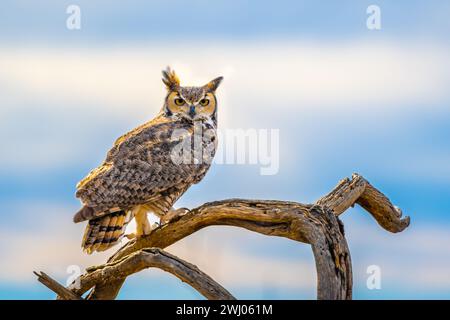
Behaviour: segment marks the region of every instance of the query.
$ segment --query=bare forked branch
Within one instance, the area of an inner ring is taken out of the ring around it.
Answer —
[[[388,231],[395,233],[403,231],[409,224],[411,219],[407,216],[402,219],[402,212],[398,207],[394,206],[386,196],[374,187],[366,180],[361,176],[357,174],[353,174],[352,179],[346,178],[340,181],[338,185],[327,195],[317,201],[317,205],[326,206],[331,209],[338,216],[350,207],[354,206],[354,204],[358,204],[371,214],[381,227]]]
[[[58,296],[65,300],[81,300],[82,298],[70,290],[66,288],[53,279],[45,273],[43,272],[32,272],[38,277],[38,281],[45,285],[46,286],[51,290],[58,294]]]
[[[190,285],[206,298],[211,300],[233,300],[235,299],[228,291],[206,274],[193,265],[173,255],[158,248],[150,248],[140,250],[116,262],[88,268],[88,272],[75,281],[69,288],[65,288],[56,281],[44,273],[33,272],[38,276],[38,280],[59,295],[59,299],[72,300],[78,300],[82,299],[82,294],[94,286],[100,284],[106,284],[119,279],[124,279],[128,276],[144,269],[152,267],[161,269],[170,273],[177,277],[182,281]]]
[[[344,179],[327,195],[320,199],[314,204],[302,204],[294,202],[280,201],[232,199],[206,203],[154,230],[147,236],[131,240],[110,257],[106,265],[90,269],[78,279],[82,285],[77,288],[74,283],[66,289],[80,296],[93,287],[87,299],[115,299],[127,276],[150,266],[157,267],[172,273],[192,286],[209,299],[232,299],[232,295],[195,267],[165,252],[154,248],[164,248],[207,226],[218,225],[227,225],[239,227],[266,235],[284,237],[311,245],[315,257],[318,280],[317,299],[352,299],[352,275],[350,254],[343,231],[343,225],[337,217],[350,207],[358,204],[368,211],[385,230],[392,232],[400,232],[409,225],[409,217],[402,218],[402,213],[381,192],[376,189],[361,176],[354,174],[351,179]],[[184,265],[189,265],[189,275],[180,276],[180,264],[174,263],[174,259]],[[169,261],[164,257],[170,257]],[[61,298],[65,298],[58,292]]]

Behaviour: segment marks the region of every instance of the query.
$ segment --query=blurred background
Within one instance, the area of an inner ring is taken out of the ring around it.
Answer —
[[[330,191],[340,179],[357,171],[383,192],[411,218],[411,226],[402,233],[391,234],[384,230],[361,208],[355,207],[342,215],[353,260],[355,299],[450,299],[450,40],[450,3],[446,1],[277,1],[33,1],[4,0],[0,10],[0,219],[0,299],[52,299],[55,295],[35,280],[32,270],[43,270],[63,283],[76,270],[104,262],[114,251],[86,256],[80,247],[84,224],[72,224],[72,217],[81,204],[74,196],[76,183],[101,162],[117,137],[153,117],[162,105],[165,93],[160,72],[169,64],[176,70],[183,84],[201,85],[221,74],[226,79],[218,89],[220,129],[280,129],[279,172],[274,175],[261,175],[259,166],[215,164],[201,183],[191,188],[176,205],[191,207],[210,201],[233,197],[288,200],[310,203]],[[231,227],[210,227],[166,249],[195,264],[240,298],[265,299],[316,299],[316,274],[310,246],[285,239],[268,237]],[[202,298],[198,293],[169,274],[152,269],[130,277],[118,296],[122,299]],[[367,29],[367,7],[373,3],[381,9],[381,30]],[[381,289],[370,290],[366,284],[368,266],[379,266],[381,273]],[[81,11],[81,28],[72,30],[66,27],[69,5],[78,5]]]

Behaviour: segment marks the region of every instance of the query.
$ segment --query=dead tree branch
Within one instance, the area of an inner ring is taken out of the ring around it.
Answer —
[[[56,293],[60,299],[69,300],[79,300],[83,294],[91,288],[96,285],[109,283],[118,279],[124,279],[130,275],[138,272],[144,269],[152,267],[161,269],[172,274],[184,282],[190,285],[205,297],[210,300],[233,300],[235,299],[228,291],[206,274],[193,265],[167,252],[158,248],[149,248],[140,250],[129,255],[118,261],[88,268],[87,273],[78,278],[68,289],[64,287],[43,272],[39,273],[33,272],[38,276],[38,280]]]
[[[315,259],[318,280],[317,299],[352,299],[352,275],[350,254],[343,231],[343,225],[337,217],[350,207],[358,204],[368,211],[385,230],[392,232],[400,232],[409,225],[409,217],[402,218],[402,212],[393,205],[386,196],[372,186],[361,176],[354,174],[351,179],[344,179],[327,195],[320,199],[314,204],[302,204],[294,202],[278,201],[231,199],[207,203],[190,211],[186,214],[154,230],[147,236],[131,240],[110,257],[107,264],[101,267],[103,273],[110,269],[110,276],[106,278],[93,275],[97,270],[89,270],[79,279],[84,285],[78,288],[73,284],[67,288],[78,296],[93,288],[87,299],[115,299],[127,275],[141,270],[145,267],[128,268],[131,273],[120,273],[118,267],[113,268],[116,264],[120,264],[144,252],[149,252],[144,248],[164,248],[207,226],[218,225],[226,225],[239,227],[266,235],[284,237],[311,245]],[[200,289],[204,286],[199,284],[200,279],[193,278],[192,286],[207,297]],[[213,295],[217,299],[229,299],[233,297],[224,288],[221,296]],[[162,261],[157,267],[170,272],[167,261]],[[171,272],[177,276],[177,272]]]
[[[45,273],[43,272],[37,273],[39,272],[32,272],[38,277],[38,281],[45,285],[47,287],[51,290],[58,294],[58,296],[65,300],[81,300],[81,297],[76,294],[72,291],[66,288],[53,279]]]
[[[346,178],[340,181],[338,185],[327,195],[318,200],[316,203],[321,206],[325,206],[331,209],[338,216],[351,207],[358,204],[371,214],[381,227],[388,231],[395,233],[403,231],[409,224],[411,219],[407,216],[402,218],[403,213],[400,208],[394,206],[386,196],[374,187],[366,180],[361,176],[357,174],[353,174],[352,179]]]

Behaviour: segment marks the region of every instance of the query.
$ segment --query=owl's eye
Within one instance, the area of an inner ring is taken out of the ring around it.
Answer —
[[[209,104],[209,100],[207,99],[204,99],[200,100],[200,105],[203,106],[207,106]]]
[[[176,105],[181,106],[185,104],[185,101],[181,98],[176,98],[174,101]]]

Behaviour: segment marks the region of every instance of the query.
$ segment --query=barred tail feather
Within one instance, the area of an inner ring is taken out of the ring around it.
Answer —
[[[98,218],[91,219],[86,227],[82,242],[82,246],[85,251],[90,254],[96,251],[104,251],[118,243],[122,238],[124,234],[126,225],[128,224],[131,219],[131,212],[129,211],[120,210],[112,213],[107,214]]]
[[[94,209],[88,206],[84,206],[74,215],[73,220],[76,223],[91,219],[92,218],[95,216],[95,212]]]

